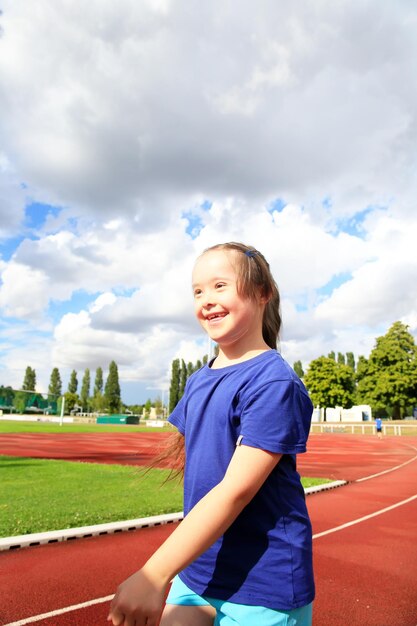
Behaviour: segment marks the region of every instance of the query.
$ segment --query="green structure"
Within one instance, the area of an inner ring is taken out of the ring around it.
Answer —
[[[110,415],[101,415],[97,417],[97,424],[139,424],[140,419],[138,415],[113,414],[112,414]]]
[[[43,394],[30,391],[15,390],[10,387],[0,386],[0,409],[3,413],[34,414],[38,413],[56,415],[58,411],[58,398],[52,394]]]

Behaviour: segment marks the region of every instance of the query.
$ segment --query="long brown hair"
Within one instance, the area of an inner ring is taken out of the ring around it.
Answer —
[[[264,341],[272,349],[276,350],[282,323],[280,309],[280,297],[278,288],[271,272],[270,267],[264,256],[256,248],[237,242],[231,242],[214,245],[204,250],[201,256],[211,251],[220,250],[236,252],[233,259],[236,263],[237,283],[237,290],[240,295],[256,301],[260,296],[268,300],[263,313],[262,332]],[[185,444],[183,435],[176,431],[168,439],[164,448],[152,462],[151,467],[156,467],[169,461],[171,472],[167,480],[183,476],[185,463]]]

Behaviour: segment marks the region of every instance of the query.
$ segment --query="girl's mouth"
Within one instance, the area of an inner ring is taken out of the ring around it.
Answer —
[[[206,316],[206,321],[211,322],[219,321],[223,319],[227,314],[226,312],[222,312],[220,313],[216,313],[210,314]]]

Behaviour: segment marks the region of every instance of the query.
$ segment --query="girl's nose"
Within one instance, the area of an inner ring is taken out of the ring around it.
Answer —
[[[209,292],[205,292],[203,300],[203,307],[207,309],[208,308],[210,308],[215,305],[215,304],[212,291],[207,291]]]

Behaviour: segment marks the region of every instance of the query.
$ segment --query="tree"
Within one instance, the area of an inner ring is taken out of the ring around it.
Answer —
[[[344,354],[340,352],[338,352],[337,359],[337,363],[343,365],[347,364],[346,363],[346,359]]]
[[[74,394],[76,394],[78,386],[78,383],[77,374],[75,370],[73,370],[70,376],[70,380],[68,386],[68,392]]]
[[[15,391],[9,386],[6,387],[0,384],[0,408],[5,409],[10,409],[14,406],[13,403],[15,396]]]
[[[293,368],[295,372],[301,380],[304,376],[304,371],[302,366],[302,362],[299,360],[298,360],[293,364]]]
[[[35,391],[36,389],[36,373],[34,369],[33,369],[29,366],[26,367],[24,380],[22,386],[22,391]]]
[[[148,398],[144,406],[145,414],[145,418],[149,418],[152,406],[152,404],[151,399]]]
[[[107,400],[103,395],[102,393],[97,393],[91,398],[90,399],[90,409],[95,412],[99,413],[103,413],[108,409]]]
[[[163,409],[162,402],[160,398],[161,397],[157,397],[154,402],[155,410],[157,417],[159,417],[163,415]]]
[[[55,396],[61,396],[62,392],[62,383],[60,373],[58,368],[54,367],[51,373],[49,386],[48,387],[48,393]]]
[[[186,384],[187,378],[187,368],[184,360],[182,360],[181,363],[180,374],[179,395],[179,399],[183,396]]]
[[[64,409],[66,414],[69,414],[79,402],[79,398],[77,394],[73,392],[67,391],[64,395],[65,401],[65,405]]]
[[[14,395],[13,402],[13,406],[16,411],[16,412],[21,414],[25,413],[26,408],[28,399],[28,394],[23,392],[24,391],[16,391]]]
[[[413,337],[404,323],[397,321],[389,329],[385,335],[377,338],[375,346],[371,352],[368,360],[360,357],[357,370],[358,388],[358,396],[362,402],[372,405],[374,409],[385,412],[394,419],[404,418],[408,409],[417,403],[417,348]]]
[[[102,394],[103,392],[103,371],[101,367],[98,367],[96,370],[95,382],[94,387],[94,397],[98,394]]]
[[[89,400],[90,390],[90,372],[89,368],[86,368],[83,378],[80,396],[81,403],[84,410],[88,411]]]
[[[352,405],[354,400],[355,384],[354,375],[352,371],[348,366],[337,363],[333,358],[321,356],[310,363],[307,372],[304,377],[304,382],[309,392],[314,404],[324,408],[337,406],[348,407]]]
[[[336,352],[332,351],[328,354],[328,358],[329,358],[335,361],[336,357],[335,358],[335,353]]]
[[[113,360],[109,366],[109,371],[105,387],[105,395],[110,413],[114,413],[120,410],[121,400],[121,393],[120,388],[118,371],[117,364]]]
[[[179,359],[174,359],[172,363],[171,370],[171,378],[169,396],[169,414],[173,411],[179,400],[180,370],[180,363]]]
[[[355,370],[355,360],[353,352],[347,352],[346,355],[346,363],[354,372]]]

